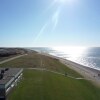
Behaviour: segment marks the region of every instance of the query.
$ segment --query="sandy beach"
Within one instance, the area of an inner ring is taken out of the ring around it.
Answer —
[[[100,87],[100,71],[96,69],[90,68],[76,63],[68,60],[63,59],[59,59],[60,62],[66,65],[73,70],[74,70],[80,74],[87,80],[91,81],[94,85],[96,85]]]
[[[66,59],[65,59],[51,55],[44,53],[41,54],[55,58],[60,60],[59,61],[71,69],[74,70],[85,78],[85,79],[90,81],[95,85],[100,87],[100,71],[96,69],[90,68],[79,64]]]

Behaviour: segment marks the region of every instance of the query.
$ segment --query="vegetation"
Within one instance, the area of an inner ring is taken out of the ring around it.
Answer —
[[[17,67],[18,68],[43,68],[53,71],[59,72],[64,74],[67,73],[73,76],[77,77],[81,77],[81,75],[80,75],[74,71],[66,67],[64,64],[60,63],[58,59],[53,58],[46,56],[38,54],[39,53],[33,52],[35,53],[30,53],[27,55],[17,59],[11,61],[3,64],[1,65],[0,66],[1,67],[8,67],[8,66],[13,68]]]
[[[49,72],[42,71],[30,70],[25,70],[24,73],[23,79],[21,81],[10,96],[9,99],[10,100],[99,100],[100,98],[100,89],[99,89],[95,87],[91,84],[88,82],[84,80],[76,80],[66,77],[56,74]]]
[[[32,53],[28,53],[28,55],[22,57],[8,62],[0,65],[0,67],[12,67],[12,68],[16,67],[21,68],[25,68],[24,71],[23,79],[21,81],[15,89],[9,96],[8,99],[11,100],[99,100],[100,98],[100,89],[96,87],[89,82],[85,80],[78,80],[67,77],[57,74],[54,73],[41,70],[39,71],[40,70],[27,69],[30,68],[44,68],[49,70],[58,72],[62,73],[66,73],[66,72],[70,75],[74,77],[83,77],[74,71],[66,67],[66,66],[59,62],[59,60],[57,59],[42,55],[39,54],[35,52],[30,52]]]
[[[19,48],[0,48],[0,61],[2,61],[10,58],[15,57],[19,55],[22,55],[28,53],[28,50],[27,49]]]
[[[20,54],[24,54],[28,52],[26,49],[18,48],[0,48],[0,61],[1,61],[7,58],[15,56]]]

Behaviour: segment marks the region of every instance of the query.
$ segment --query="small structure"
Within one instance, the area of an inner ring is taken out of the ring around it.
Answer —
[[[0,100],[6,100],[6,98],[12,88],[17,85],[17,84],[20,80],[22,77],[22,75],[23,69],[19,68],[0,68]]]
[[[98,75],[100,78],[100,73]]]

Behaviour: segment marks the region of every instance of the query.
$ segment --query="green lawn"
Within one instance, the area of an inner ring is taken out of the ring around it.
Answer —
[[[9,100],[100,100],[100,89],[99,89],[95,87],[91,84],[88,82],[84,80],[76,80],[69,78],[56,74],[49,72],[42,71],[30,70],[25,70],[24,73],[23,79],[21,81],[10,96],[9,95]]]

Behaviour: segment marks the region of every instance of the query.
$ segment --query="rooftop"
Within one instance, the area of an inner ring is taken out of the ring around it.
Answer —
[[[0,85],[4,85],[8,83],[10,81],[17,77],[23,70],[24,69],[18,68],[0,68],[0,73],[1,73],[3,69],[4,71],[3,78],[0,79]]]

